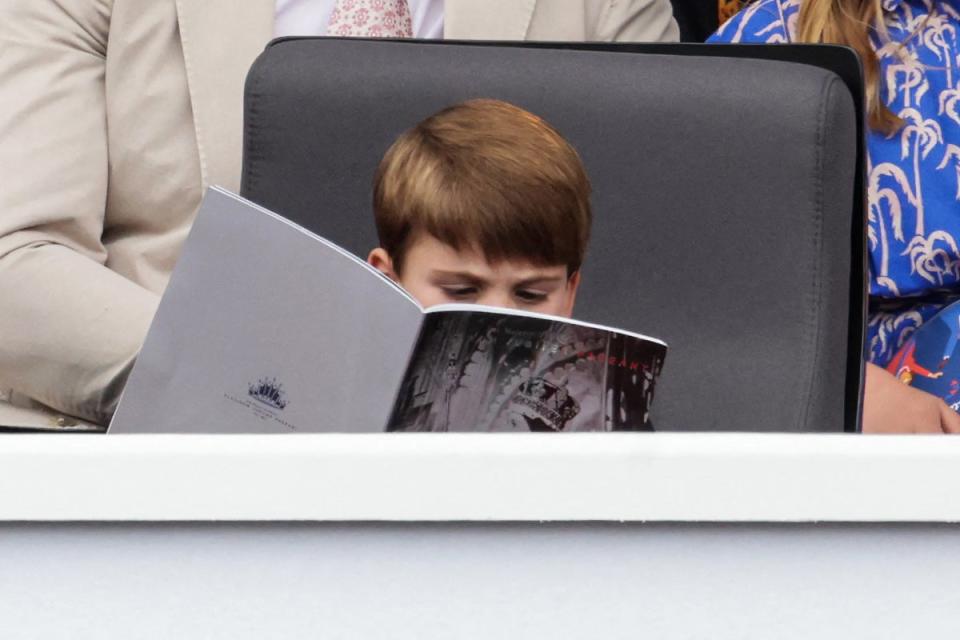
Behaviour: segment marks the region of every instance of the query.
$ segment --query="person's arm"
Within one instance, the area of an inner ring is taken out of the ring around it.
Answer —
[[[795,5],[788,5],[781,0],[757,0],[748,4],[729,20],[720,26],[706,42],[715,44],[736,43],[765,43],[769,44],[790,42],[792,38],[787,28],[791,19],[800,8]]]
[[[111,4],[110,0],[8,0],[0,4],[0,158],[0,321],[0,387],[11,388],[58,410],[102,423],[111,415],[127,373],[141,345],[157,303],[157,296],[110,270],[102,241],[107,195],[108,165],[104,73]]]
[[[960,433],[960,416],[940,399],[930,394],[902,383],[891,373],[873,364],[867,363],[866,372],[862,432],[867,433]]]
[[[588,40],[614,42],[679,42],[679,29],[673,15],[670,0],[608,0],[604,2],[593,0],[586,0],[586,9],[588,17]]]

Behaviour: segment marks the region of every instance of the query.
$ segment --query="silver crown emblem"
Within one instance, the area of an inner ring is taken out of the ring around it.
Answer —
[[[284,409],[288,403],[286,399],[282,384],[278,383],[276,378],[261,378],[257,383],[248,385],[248,395],[254,399],[262,403],[280,410]]]

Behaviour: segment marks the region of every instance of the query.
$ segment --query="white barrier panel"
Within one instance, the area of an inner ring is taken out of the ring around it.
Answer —
[[[533,436],[405,435],[355,436],[0,436],[0,625],[5,639],[330,638],[516,638],[798,639],[819,638],[956,638],[960,632],[960,528],[952,524],[960,513],[960,439],[945,437],[629,434]]]
[[[185,521],[504,521],[929,522],[960,521],[960,438],[923,436],[704,434],[572,434],[566,435],[454,434],[374,434],[370,435],[178,436],[23,435],[0,437],[0,520]]]

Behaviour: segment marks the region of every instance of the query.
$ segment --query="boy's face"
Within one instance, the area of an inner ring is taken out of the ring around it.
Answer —
[[[479,251],[464,248],[457,250],[426,233],[421,233],[411,239],[403,264],[402,276],[397,274],[389,254],[382,248],[373,249],[368,258],[370,264],[401,285],[425,308],[441,304],[458,303],[471,303],[497,307],[513,308],[566,317],[571,317],[579,280],[579,271],[568,277],[566,265],[541,266],[522,260],[505,260],[491,264]]]

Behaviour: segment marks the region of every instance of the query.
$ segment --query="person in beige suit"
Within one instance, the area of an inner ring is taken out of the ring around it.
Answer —
[[[6,0],[0,4],[0,269],[0,425],[62,423],[64,414],[103,424],[109,420],[207,184],[239,189],[243,82],[249,66],[273,35],[289,33],[294,10],[312,10],[307,0],[260,0]],[[678,39],[668,0],[447,0],[442,5],[442,36],[453,39],[659,41]]]

